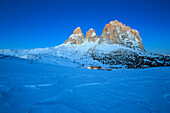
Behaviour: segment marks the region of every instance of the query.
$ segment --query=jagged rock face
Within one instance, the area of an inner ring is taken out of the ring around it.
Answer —
[[[84,39],[88,39],[88,42],[92,42],[91,41],[95,42],[99,37],[100,36],[96,35],[95,30],[94,31],[92,27],[90,30],[89,28],[89,30],[86,34],[86,38]]]
[[[85,38],[83,33],[82,32],[80,27],[77,27],[73,32],[73,34],[69,37],[70,38],[63,43],[65,44],[69,42],[72,44],[79,44],[83,43]]]
[[[139,35],[139,32],[136,30],[131,29],[128,25],[127,28],[125,25],[120,22],[119,23],[116,19],[115,21],[111,21],[108,25],[107,23],[103,31],[98,44],[106,43],[111,44],[120,44],[124,46],[145,51],[144,47],[142,43],[142,40]]]
[[[83,34],[80,27],[77,27],[73,32],[73,34]]]

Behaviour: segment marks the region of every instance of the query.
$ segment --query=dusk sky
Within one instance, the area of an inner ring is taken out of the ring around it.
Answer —
[[[95,28],[97,35],[101,35],[103,29],[110,21],[117,20],[130,27],[139,31],[141,37],[143,41],[144,46],[147,51],[170,54],[170,4],[170,0],[0,0],[0,49],[26,49],[47,47],[51,47],[59,45],[69,38],[73,31],[77,27],[81,27],[83,33],[85,34],[91,28]]]

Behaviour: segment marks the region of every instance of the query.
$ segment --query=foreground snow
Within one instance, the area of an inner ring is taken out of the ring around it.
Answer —
[[[0,61],[0,112],[3,113],[170,113],[170,67],[154,68],[139,70],[117,70],[111,71],[89,70],[82,68],[65,67],[63,66],[47,64],[43,64],[22,59],[12,57],[8,57],[2,58],[1,56]]]

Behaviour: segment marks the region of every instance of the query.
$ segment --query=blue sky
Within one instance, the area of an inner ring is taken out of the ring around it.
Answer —
[[[73,30],[77,27],[81,27],[84,34],[91,28],[95,28],[97,35],[100,36],[105,25],[111,21],[117,20],[130,27],[139,31],[141,37],[146,50],[151,51],[170,54],[170,37],[169,33],[170,29],[170,0],[101,0],[38,0],[0,0],[0,49],[26,49],[33,48],[50,47],[58,45],[63,43],[72,34]]]

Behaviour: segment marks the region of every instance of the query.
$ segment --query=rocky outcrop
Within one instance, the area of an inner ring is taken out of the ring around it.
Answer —
[[[128,25],[127,28],[125,25],[120,22],[119,23],[116,19],[115,21],[111,21],[108,25],[107,23],[103,31],[98,44],[106,43],[109,44],[118,44],[128,47],[139,50],[145,51],[144,47],[142,43],[142,39],[141,39],[138,31],[136,30],[131,29]]]
[[[95,30],[94,31],[92,27],[90,30],[89,28],[89,30],[86,34],[85,40],[86,38],[88,41],[89,42],[93,41],[94,43],[99,37],[100,36],[96,35]]]
[[[115,21],[111,21],[108,25],[107,23],[98,42],[99,46],[100,45],[104,43],[111,44],[117,44],[130,48],[137,50],[145,51],[144,47],[142,43],[142,39],[141,39],[138,31],[130,28],[129,26],[126,26],[120,22],[119,23],[116,19]],[[73,32],[73,34],[68,38],[70,39],[66,40],[64,44],[68,43],[69,41],[72,44],[81,44],[85,41],[83,40],[88,40],[88,42],[94,42],[100,37],[98,36],[97,36],[94,29],[89,29],[86,34],[86,37],[84,37],[84,35],[81,30],[80,27],[77,27]]]
[[[72,44],[79,44],[83,43],[85,38],[83,33],[82,32],[80,27],[77,27],[73,32],[73,34],[69,37],[70,38],[63,43],[65,44],[69,42]]]

